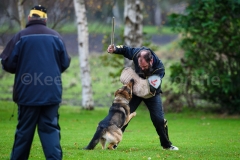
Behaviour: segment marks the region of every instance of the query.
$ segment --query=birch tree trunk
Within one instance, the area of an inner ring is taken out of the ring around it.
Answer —
[[[125,23],[124,34],[124,41],[127,46],[136,47],[141,47],[142,45],[142,30],[143,26],[142,24],[143,20],[142,9],[142,2],[139,0],[125,0],[124,5],[125,3],[124,10],[124,19]],[[130,60],[126,59],[124,64],[126,68],[127,67],[132,66],[132,62]]]
[[[88,36],[89,38],[88,30],[88,26],[87,22],[86,11],[85,7],[84,0],[74,0],[74,6],[77,20],[78,36],[78,43],[79,57],[81,74],[82,90],[82,107],[86,109],[90,110],[94,109],[94,105],[92,89],[91,83],[90,68],[88,59],[89,53],[89,43]]]
[[[161,15],[161,10],[160,5],[158,0],[154,0],[154,5],[155,3],[154,7],[155,5],[154,10],[154,22],[156,26],[162,25],[161,24],[161,20],[162,22]]]
[[[23,5],[25,0],[18,0],[18,6],[19,20],[21,28],[22,29],[24,29],[26,25],[26,21],[25,18],[26,18],[24,13],[24,9]]]

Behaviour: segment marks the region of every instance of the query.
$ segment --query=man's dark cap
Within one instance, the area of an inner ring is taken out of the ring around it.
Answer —
[[[35,14],[39,16],[41,18],[47,18],[47,9],[44,7],[40,5],[36,5],[38,6],[34,6],[30,11],[30,12],[29,16],[32,17],[34,16],[32,15],[36,15]]]
[[[40,5],[36,5],[38,6],[34,6],[31,10],[37,10],[41,11],[45,13],[47,13],[47,9],[44,7]]]

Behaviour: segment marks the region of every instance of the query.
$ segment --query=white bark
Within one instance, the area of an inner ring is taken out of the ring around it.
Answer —
[[[154,10],[155,11],[154,14],[154,22],[156,26],[162,25],[161,24],[162,20],[161,15],[161,10],[160,5],[158,0],[154,0],[155,7]]]
[[[89,43],[88,36],[89,38],[88,30],[88,26],[87,22],[86,11],[85,7],[84,0],[74,0],[74,6],[77,20],[78,36],[78,43],[79,57],[81,74],[82,90],[82,107],[86,109],[94,109],[94,105],[92,89],[91,83],[90,68],[88,59],[89,53]]]
[[[23,6],[24,0],[18,0],[18,8],[19,18],[21,29],[24,29],[26,25],[26,23],[24,11],[24,7]]]
[[[141,47],[142,45],[142,30],[143,26],[142,24],[143,20],[142,9],[142,2],[139,0],[125,0],[124,13],[125,28],[124,29],[124,41],[127,46],[136,47]],[[132,64],[132,62],[126,59],[125,60],[125,67],[131,66]]]

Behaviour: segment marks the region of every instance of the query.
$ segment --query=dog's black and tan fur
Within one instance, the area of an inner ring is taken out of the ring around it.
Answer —
[[[129,122],[131,118],[135,116],[137,112],[130,113],[129,101],[131,100],[132,96],[132,91],[134,82],[133,78],[129,83],[123,86],[115,92],[115,97],[111,107],[110,107],[108,115],[99,123],[96,131],[92,139],[88,145],[88,146],[84,148],[89,150],[94,149],[96,145],[100,142],[102,146],[102,150],[103,148],[104,150],[107,143],[109,144],[108,149],[115,149],[119,143],[122,139],[122,132],[121,128]]]

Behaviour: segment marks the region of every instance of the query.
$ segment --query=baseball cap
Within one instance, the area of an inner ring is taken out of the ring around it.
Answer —
[[[36,15],[40,16],[40,18],[47,18],[47,9],[44,7],[40,5],[36,5],[38,6],[34,6],[30,11],[29,16],[32,17],[33,17],[34,14],[38,14]]]

